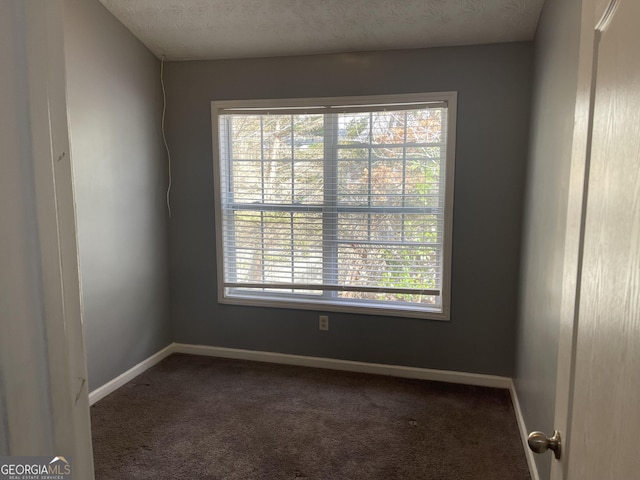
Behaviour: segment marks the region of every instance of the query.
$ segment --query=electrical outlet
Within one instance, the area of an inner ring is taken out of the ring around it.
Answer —
[[[329,317],[326,315],[320,315],[319,318],[319,329],[324,331],[328,331],[329,329]]]

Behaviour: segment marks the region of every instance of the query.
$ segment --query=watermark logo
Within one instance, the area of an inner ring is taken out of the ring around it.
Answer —
[[[72,480],[72,468],[70,460],[66,457],[62,456],[47,457],[41,456],[15,456],[11,457],[0,457],[0,480]]]

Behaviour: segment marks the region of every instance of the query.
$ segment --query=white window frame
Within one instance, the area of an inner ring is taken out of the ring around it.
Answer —
[[[454,179],[456,133],[457,91],[409,94],[338,97],[213,101],[211,105],[212,119],[212,136],[214,179],[217,274],[218,298],[219,303],[237,305],[292,309],[312,310],[322,312],[339,312],[443,320],[450,320],[451,269],[453,224]],[[358,300],[342,300],[332,301],[308,296],[298,295],[294,298],[275,295],[271,293],[268,296],[257,292],[241,296],[227,294],[224,277],[223,231],[222,217],[223,210],[221,184],[219,133],[219,116],[224,112],[235,109],[261,109],[325,107],[340,105],[369,105],[415,103],[447,102],[447,135],[446,139],[445,184],[442,273],[440,296],[441,301],[439,309],[410,304],[406,306],[392,303],[371,305],[364,302],[360,306]]]

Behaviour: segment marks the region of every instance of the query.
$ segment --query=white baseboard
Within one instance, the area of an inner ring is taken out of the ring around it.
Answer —
[[[89,393],[89,403],[92,405],[116,390],[145,371],[158,363],[172,353],[174,344],[172,343],[163,349],[133,367],[117,377]]]
[[[528,435],[528,430],[526,426],[513,381],[511,379],[509,388],[519,430],[527,462],[532,480],[540,480],[534,456],[534,452],[528,447],[527,439]]]
[[[511,389],[513,398],[512,382],[510,378],[498,376],[395,365],[362,362],[268,352],[199,345],[173,343],[109,382],[89,393],[89,400],[92,405],[173,353],[178,353],[236,359],[319,368],[399,377],[498,388]]]
[[[267,352],[198,345],[180,344],[173,344],[173,352],[180,353],[238,359],[320,368],[353,372],[374,374],[434,381],[509,389],[511,384],[511,379],[506,377],[412,367],[362,362]]]

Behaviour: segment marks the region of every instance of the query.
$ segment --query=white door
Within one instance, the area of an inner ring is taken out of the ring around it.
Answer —
[[[640,480],[640,448],[636,435],[640,427],[640,0],[613,0],[606,4],[606,15],[596,28],[595,40],[589,47],[593,53],[593,106],[588,179],[586,190],[582,265],[578,291],[572,388],[569,392],[569,409],[559,409],[556,416],[560,425],[567,419],[568,425],[562,463],[554,466],[552,478],[570,480]],[[594,3],[585,2],[585,9]]]

